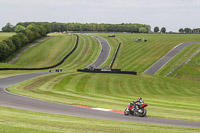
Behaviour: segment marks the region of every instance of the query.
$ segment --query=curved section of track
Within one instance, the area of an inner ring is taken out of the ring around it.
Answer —
[[[99,42],[101,45],[101,51],[98,57],[95,62],[88,66],[94,66],[92,67],[96,68],[102,65],[107,59],[109,55],[110,51],[110,49],[111,49],[109,44],[106,39],[103,38],[99,36],[93,35],[91,35],[91,36],[96,38]]]
[[[188,42],[186,43],[182,43],[178,45],[164,56],[155,63],[153,65],[143,72],[143,74],[153,74],[153,75],[155,74],[166,64],[174,57],[186,47],[192,44],[200,44],[200,42]]]
[[[29,79],[39,76],[47,74],[49,74],[48,72],[44,72],[42,73],[33,73],[14,76],[0,79],[0,106],[5,106],[10,107],[27,110],[41,112],[52,113],[64,115],[78,116],[81,117],[93,118],[110,120],[123,121],[131,122],[146,123],[156,124],[165,125],[169,125],[178,126],[191,127],[200,128],[200,122],[190,121],[177,120],[167,119],[148,117],[141,118],[139,117],[128,117],[118,113],[107,112],[78,107],[67,105],[51,102],[26,97],[17,95],[6,91],[6,88],[10,86]]]

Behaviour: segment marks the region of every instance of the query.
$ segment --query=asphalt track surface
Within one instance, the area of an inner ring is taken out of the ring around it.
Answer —
[[[157,124],[162,125],[171,125],[176,126],[191,127],[200,128],[200,122],[190,121],[177,120],[149,117],[139,118],[141,117],[125,116],[123,114],[117,113],[109,112],[94,110],[86,108],[75,107],[75,106],[61,104],[52,102],[35,99],[17,95],[6,91],[6,88],[10,86],[29,79],[39,76],[47,74],[50,74],[47,72],[43,72],[41,73],[33,73],[14,76],[0,79],[0,106],[12,107],[14,108],[27,110],[32,111],[50,113],[74,116],[91,118],[102,119],[120,121],[134,122],[141,123]],[[147,109],[148,111],[148,106]]]
[[[109,44],[106,39],[103,38],[99,36],[93,35],[89,35],[97,39],[101,45],[101,50],[99,55],[96,61],[90,65],[88,66],[94,66],[92,67],[96,68],[102,65],[107,59],[109,55],[110,51],[110,49],[111,49]]]
[[[200,42],[188,42],[186,43],[182,43],[178,45],[164,56],[155,63],[153,65],[143,72],[143,74],[150,74],[154,75],[155,74],[166,64],[174,57],[186,47],[192,44],[200,44]]]
[[[40,100],[26,97],[14,94],[11,93],[6,91],[6,88],[13,85],[26,80],[43,75],[49,74],[51,73],[45,72],[41,72],[39,73],[32,73],[20,75],[13,76],[4,78],[0,78],[0,106],[12,107],[14,108],[27,110],[32,111],[50,113],[74,116],[91,118],[102,119],[120,121],[134,122],[141,123],[157,124],[162,125],[170,125],[174,126],[191,127],[200,128],[200,122],[190,121],[177,120],[149,117],[139,118],[141,117],[124,116],[123,114],[117,113],[94,110],[86,108],[82,108],[69,105],[66,105],[58,103]],[[147,109],[148,111],[148,106]]]

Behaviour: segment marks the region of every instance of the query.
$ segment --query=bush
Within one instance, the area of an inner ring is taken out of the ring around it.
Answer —
[[[9,54],[10,54],[8,45],[4,42],[0,42],[0,59],[1,63],[3,61],[5,61]]]

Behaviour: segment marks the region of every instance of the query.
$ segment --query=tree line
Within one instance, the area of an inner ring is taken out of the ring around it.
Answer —
[[[54,22],[50,23],[47,23],[50,25],[51,29],[52,32],[56,32],[73,31],[80,31],[103,32],[123,32],[140,33],[148,33],[152,30],[151,29],[150,25],[140,24],[125,23],[119,24],[108,24],[100,23],[102,24],[92,23],[84,23],[86,24],[78,23],[61,23]],[[20,22],[16,26],[12,26],[9,22],[6,26],[5,25],[2,29],[3,32],[13,32],[13,31],[17,32],[19,27],[19,25],[25,27],[33,23],[37,25],[42,23],[44,22],[26,22],[22,23]]]
[[[45,36],[49,33],[51,32],[51,26],[47,23],[30,23],[30,24],[26,26],[20,25],[21,24],[14,26],[16,27],[12,29],[11,25],[8,23],[6,26],[8,27],[3,27],[2,30],[7,28],[11,33],[11,31],[15,31],[16,33],[16,35],[13,35],[13,36],[6,39],[1,42],[0,43],[0,62],[2,62],[6,60],[8,56],[9,56],[14,52],[24,46],[36,40]]]
[[[191,29],[189,28],[180,28],[179,31],[179,33],[186,34],[199,34],[200,32],[200,28]]]
[[[14,26],[9,23],[6,24],[2,29],[3,32],[16,32],[16,35],[14,35],[0,42],[0,62],[2,62],[6,60],[9,56],[17,50],[26,45],[38,39],[47,35],[48,33],[53,32],[75,31],[81,31],[102,32],[123,32],[142,33],[147,33],[151,31],[151,27],[149,25],[141,24],[131,24],[133,23],[125,24],[126,23],[118,24],[108,24],[100,23],[102,24],[92,23],[88,23],[84,24],[78,23],[58,23],[54,22],[50,23],[46,22],[19,22]]]

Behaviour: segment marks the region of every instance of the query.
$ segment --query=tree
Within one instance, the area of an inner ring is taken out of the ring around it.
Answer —
[[[18,34],[13,36],[12,37],[13,44],[16,46],[16,50],[17,49],[21,48],[22,44],[21,40],[19,35]]]
[[[46,36],[47,32],[47,30],[43,27],[45,26],[40,25],[39,27],[40,31],[39,32],[41,36]]]
[[[3,32],[13,32],[14,31],[13,27],[14,26],[9,23],[7,23],[6,26],[5,25],[2,29]]]
[[[24,31],[23,32],[28,38],[29,42],[33,42],[34,38],[34,34],[33,31],[29,30],[31,29],[27,29]]]
[[[164,27],[161,28],[161,33],[166,33],[166,28]]]
[[[28,24],[27,29],[30,29],[34,34],[34,40],[37,39],[39,39],[41,37],[40,32],[40,28],[36,25],[33,23],[29,25]]]
[[[155,27],[154,30],[155,33],[159,32],[159,27]]]
[[[14,29],[15,32],[17,33],[22,31],[25,30],[25,27],[21,25],[17,25]]]
[[[139,27],[139,32],[142,33],[147,33],[147,29],[143,27],[141,27],[140,29]]]
[[[5,43],[6,43],[9,48],[9,52],[11,53],[15,51],[16,48],[14,44],[13,45],[12,37],[10,37],[2,41]]]
[[[51,25],[48,23],[43,23],[41,24],[46,30],[47,35],[48,33],[52,32]]]
[[[1,62],[6,60],[6,59],[10,53],[9,54],[9,49],[8,45],[4,42],[0,42],[0,60]]]
[[[23,33],[21,33],[23,32],[19,33],[16,35],[20,38],[22,46],[24,46],[29,43],[28,37]]]
[[[189,32],[190,34],[191,30],[190,28],[186,28],[185,27],[184,32],[188,34]]]
[[[179,31],[179,33],[184,33],[184,29],[182,28],[180,28]]]

